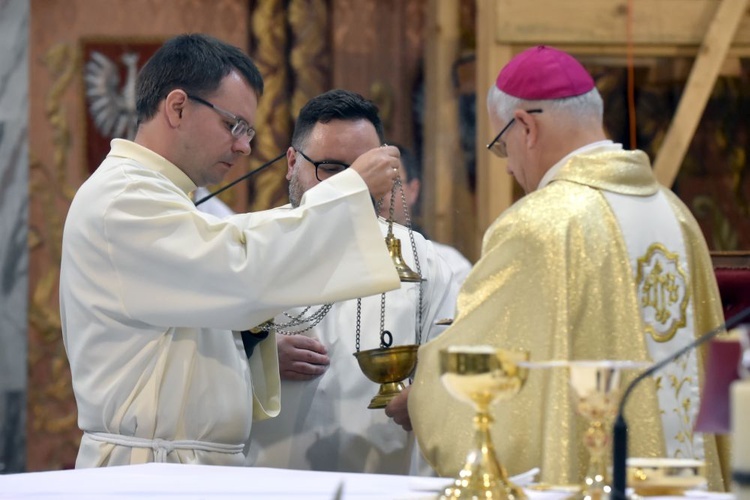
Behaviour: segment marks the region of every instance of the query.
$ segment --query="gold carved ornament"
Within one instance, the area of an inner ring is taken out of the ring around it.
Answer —
[[[254,38],[251,56],[263,76],[264,84],[264,92],[257,109],[255,127],[259,132],[253,142],[253,153],[250,160],[254,167],[273,158],[286,149],[291,133],[291,125],[289,99],[289,72],[286,64],[288,44],[286,1],[273,0],[258,3],[251,15],[252,34]],[[255,178],[250,199],[249,211],[263,210],[285,203],[287,198],[285,172],[283,168],[265,172]]]
[[[59,306],[56,294],[59,280],[62,233],[65,213],[76,190],[70,183],[66,175],[71,145],[71,135],[65,96],[70,85],[81,70],[80,54],[74,45],[62,43],[53,46],[42,56],[42,62],[48,72],[51,81],[44,99],[45,121],[52,131],[51,150],[52,158],[51,165],[34,152],[30,153],[30,205],[38,208],[39,216],[30,220],[28,243],[32,267],[37,273],[37,278],[30,282],[31,294],[29,305],[29,375],[28,402],[29,413],[28,460],[27,467],[32,470],[45,469],[59,469],[74,463],[80,437],[76,423],[77,418],[69,368],[62,340]],[[52,447],[55,452],[45,452]]]
[[[329,8],[325,0],[290,0],[288,10],[288,19],[291,32],[291,41],[289,61],[291,72],[291,78],[294,84],[291,97],[292,107],[292,119],[296,119],[301,108],[312,98],[329,89],[329,76],[331,72],[331,64],[330,49],[328,40],[329,30]]]

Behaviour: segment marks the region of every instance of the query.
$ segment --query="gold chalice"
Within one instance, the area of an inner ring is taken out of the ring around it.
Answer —
[[[576,411],[588,421],[588,428],[584,435],[583,442],[590,455],[589,465],[579,493],[575,494],[571,499],[586,500],[597,500],[609,497],[611,490],[609,471],[611,467],[609,461],[611,445],[612,424],[616,416],[621,396],[622,375],[624,371],[647,367],[648,363],[604,360],[600,361],[567,361],[570,383],[576,402]]]
[[[507,399],[519,392],[526,380],[527,370],[516,363],[528,360],[528,352],[512,352],[488,346],[454,346],[440,351],[440,370],[442,383],[454,397],[473,406],[476,411],[474,419],[475,436],[474,447],[467,456],[466,462],[454,484],[445,489],[440,499],[478,498],[485,499],[505,499],[514,500],[527,498],[522,489],[509,481],[505,470],[498,460],[491,439],[489,429],[493,419],[489,412],[490,405],[495,401]]]
[[[417,360],[417,351],[420,345],[403,345],[394,347],[385,347],[355,352],[354,354],[362,371],[371,381],[380,384],[379,391],[372,399],[367,408],[374,409],[383,408],[406,387],[400,382],[408,377],[414,371]]]

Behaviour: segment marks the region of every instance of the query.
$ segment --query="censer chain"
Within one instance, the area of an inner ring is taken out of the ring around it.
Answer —
[[[312,314],[308,317],[304,316],[311,307],[307,307],[297,315],[291,315],[285,311],[283,315],[291,320],[289,322],[281,323],[277,323],[271,320],[258,327],[265,331],[270,331],[273,329],[279,334],[292,336],[300,334],[310,330],[322,321],[332,307],[332,304],[324,304]],[[306,325],[303,329],[297,330],[289,330],[289,328]]]
[[[389,209],[389,232],[392,232],[393,216],[394,214],[395,192],[397,188],[399,189],[406,219],[406,226],[408,230],[409,238],[418,275],[422,276],[420,263],[413,233],[411,220],[409,211],[400,177],[394,181]],[[386,348],[391,346],[393,342],[393,337],[391,333],[385,330],[384,322],[385,320],[385,293],[381,294],[380,327],[380,348]],[[421,345],[422,331],[423,287],[423,281],[419,282],[416,334],[417,345]],[[357,298],[357,303],[356,326],[356,352],[360,352],[361,328],[361,298]],[[379,212],[383,199],[381,198],[376,205],[376,211]]]

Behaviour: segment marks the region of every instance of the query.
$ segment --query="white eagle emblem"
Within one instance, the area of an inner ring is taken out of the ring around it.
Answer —
[[[120,88],[120,70],[114,62],[100,52],[93,51],[85,67],[85,77],[86,95],[89,107],[89,112],[99,133],[103,136],[109,138],[123,138],[132,140],[135,136],[137,122],[135,90],[137,71],[138,54],[129,51],[122,55],[121,60],[126,68],[126,76],[124,84]]]

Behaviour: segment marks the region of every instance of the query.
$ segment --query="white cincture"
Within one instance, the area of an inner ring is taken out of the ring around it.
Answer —
[[[196,450],[229,454],[243,453],[244,445],[233,445],[193,440],[175,440],[151,439],[107,433],[95,432],[85,432],[86,436],[93,440],[126,447],[152,449],[154,453],[154,461],[158,463],[165,463],[168,455],[173,451],[178,449],[183,450]]]

